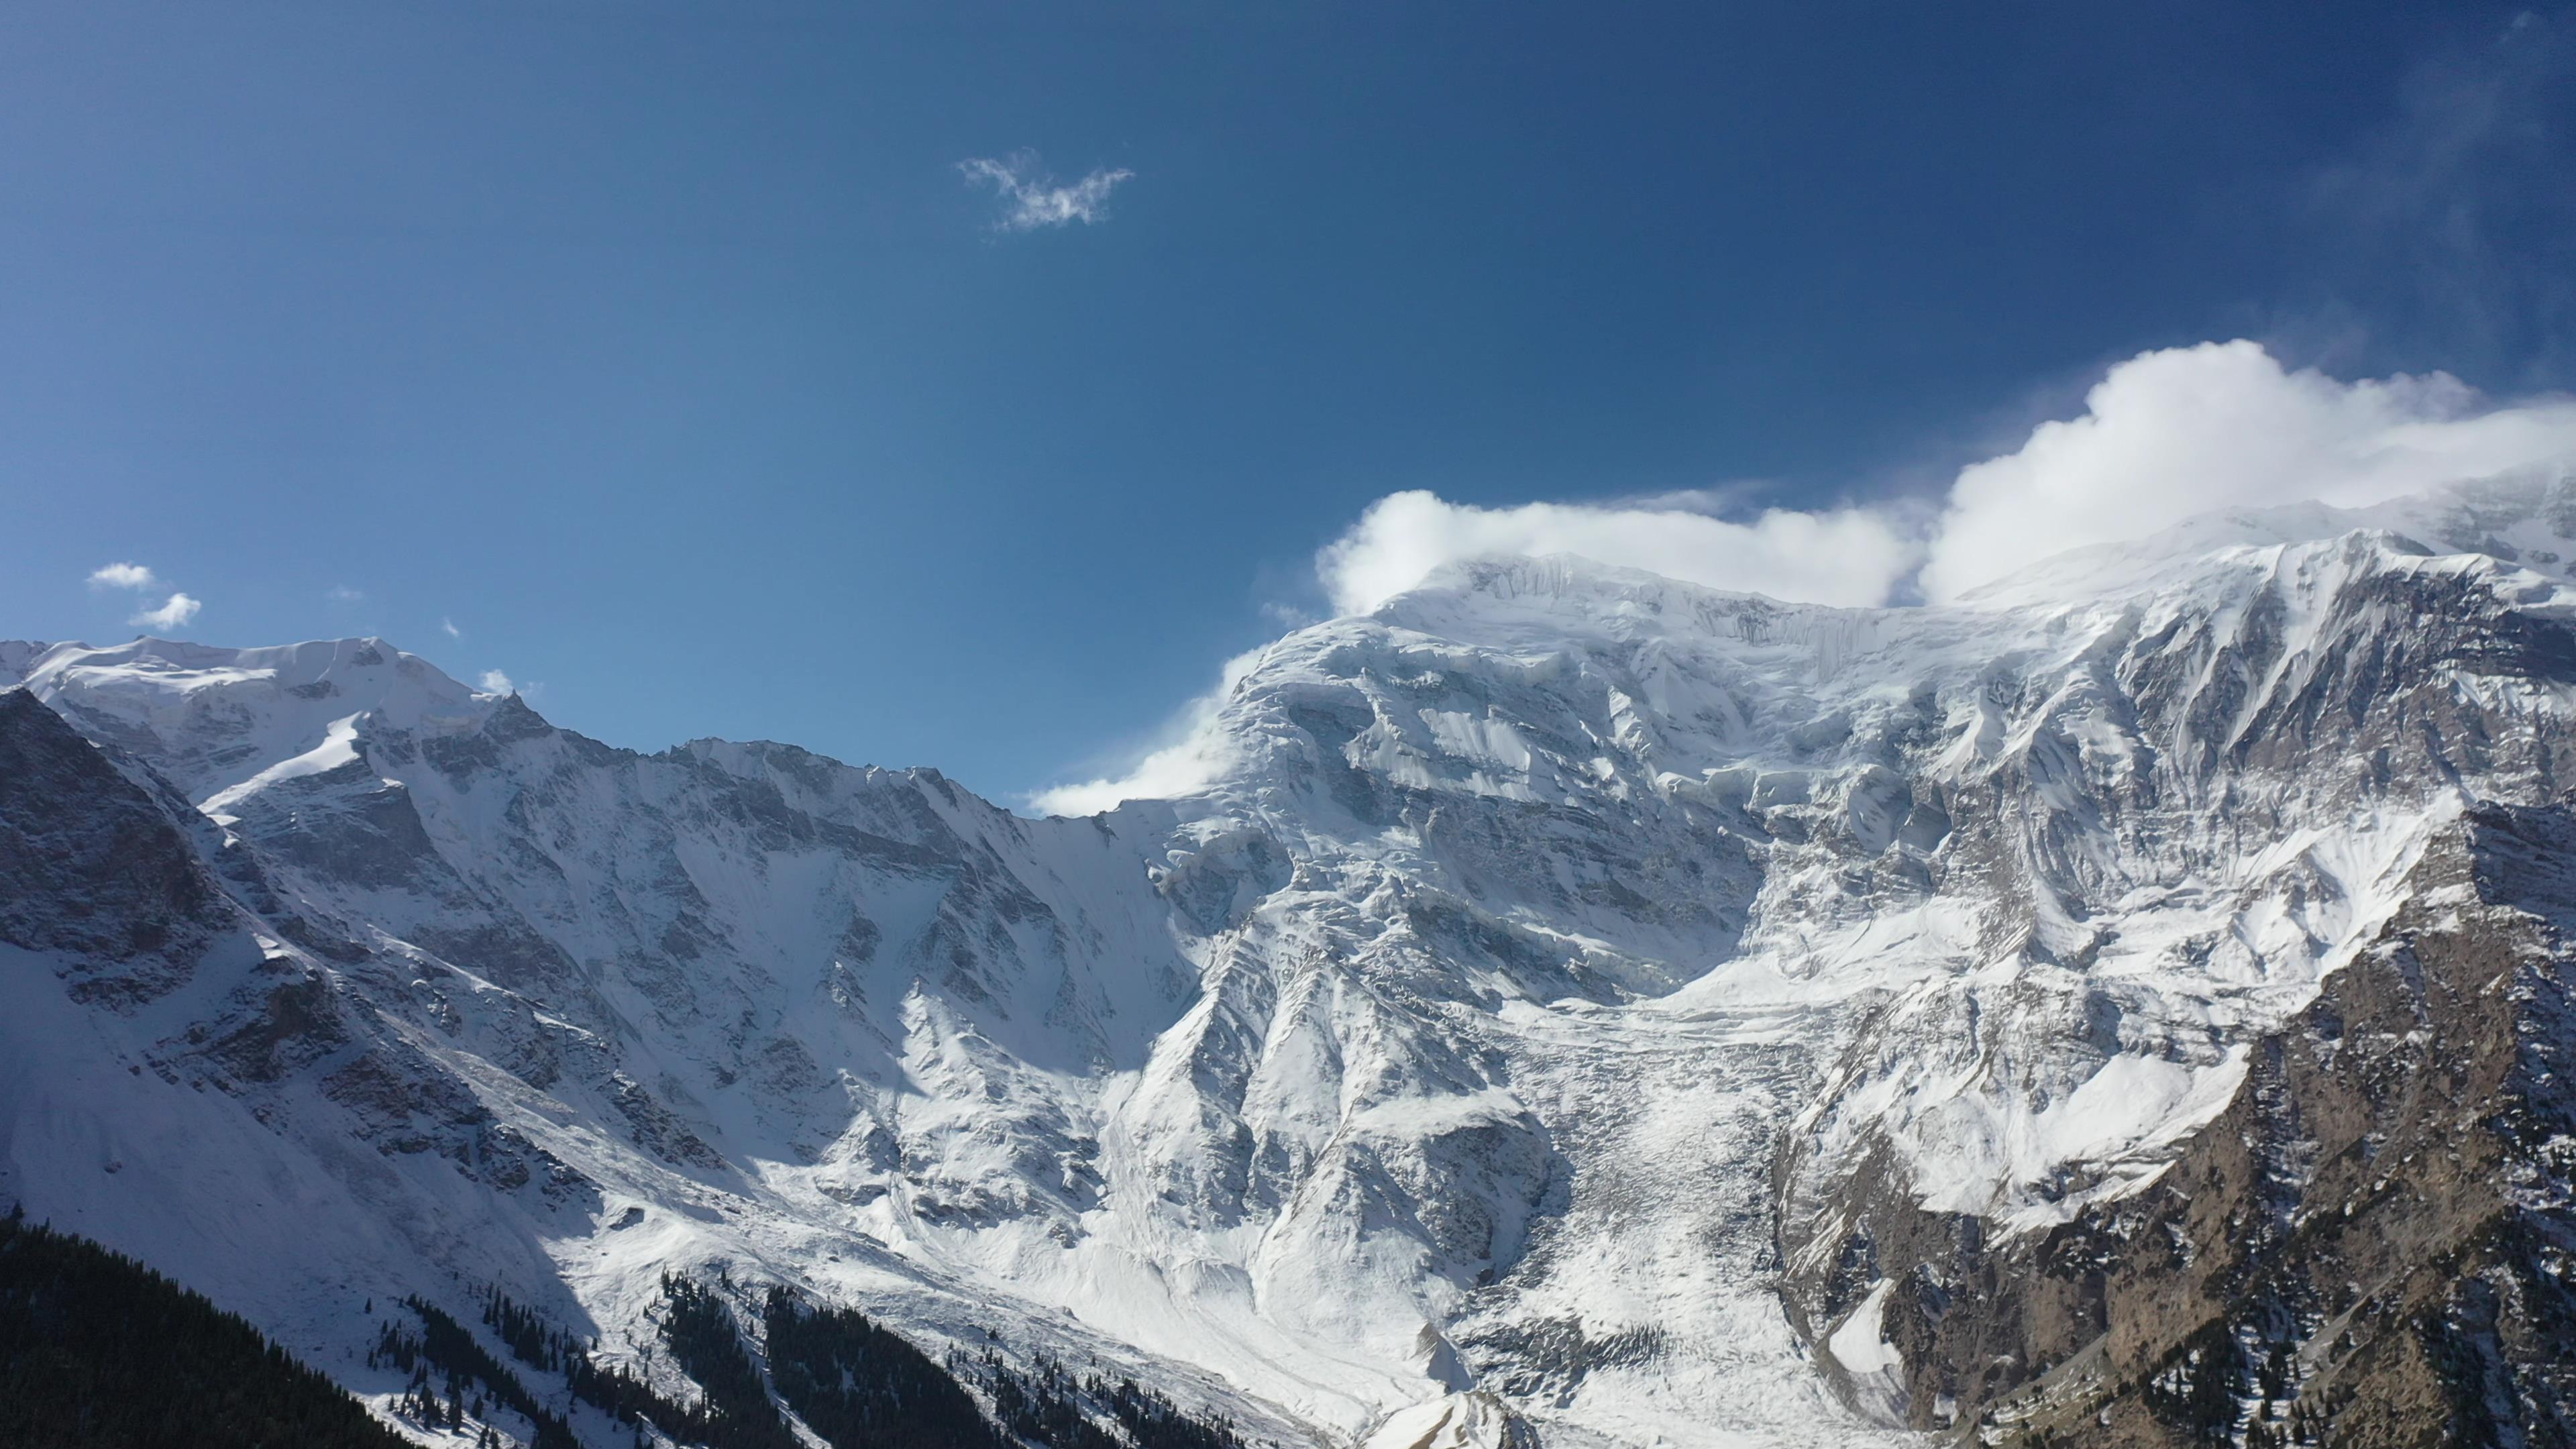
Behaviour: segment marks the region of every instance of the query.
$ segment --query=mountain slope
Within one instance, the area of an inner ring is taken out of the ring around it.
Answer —
[[[0,982],[0,1192],[166,1268],[332,1364],[363,1353],[348,1300],[416,1292],[454,1305],[493,1282],[677,1393],[688,1386],[650,1347],[664,1270],[850,1302],[920,1338],[1114,1366],[1268,1440],[1864,1445],[1994,1412],[2025,1428],[2146,1404],[2136,1373],[2296,1261],[2238,1217],[2170,1221],[2227,1280],[2150,1271],[2134,1236],[2257,1122],[2287,1156],[2345,1150],[2297,1116],[2338,1070],[2289,1071],[2335,991],[2360,991],[2388,959],[2455,960],[2444,896],[2544,824],[2568,773],[2576,611],[2555,574],[2575,486],[2527,478],[2353,517],[2315,509],[2203,521],[2133,551],[2139,567],[2056,561],[1950,609],[1835,610],[1721,593],[1569,559],[1481,561],[1263,650],[1206,726],[1209,785],[1080,821],[1014,817],[929,772],[855,769],[782,745],[700,742],[651,756],[601,746],[371,639],[239,652],[168,643],[0,647],[23,688],[0,696]],[[2529,1008],[2433,1017],[2545,1054],[2563,1028],[2541,984],[2562,948],[2518,896],[2487,892],[2470,936],[2520,941]],[[2518,1127],[2514,1148],[2523,1262],[2565,1228],[2563,1170]],[[2555,1110],[2496,1054],[2460,1109]],[[2028,1399],[2031,1379],[2087,1353],[2118,1365],[2104,1393]],[[2106,1258],[2048,1294],[2006,1292],[2071,1245]],[[2509,1346],[2490,1356],[2500,1406],[2535,1384]],[[2404,1238],[2472,1250],[2449,1218]]]

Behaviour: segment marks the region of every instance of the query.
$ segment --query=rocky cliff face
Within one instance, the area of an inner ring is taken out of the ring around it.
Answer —
[[[2479,805],[2429,850],[2409,881],[2413,894],[2366,951],[2328,978],[2308,1008],[2252,1044],[2246,1076],[2221,1112],[2186,1140],[2152,1185],[2041,1231],[2002,1235],[1973,1215],[1932,1213],[1899,1192],[1862,1201],[1836,1267],[1795,1280],[1791,1300],[1818,1322],[1857,1299],[1852,1263],[1869,1263],[1868,1308],[1882,1352],[1841,1370],[1926,1426],[1973,1425],[1985,1441],[2017,1444],[2564,1443],[2576,1438],[2576,1300],[2567,1283],[2576,1098],[2566,1080],[2576,824],[2565,808]]]
[[[2362,518],[2310,509],[2197,524],[2118,559],[2050,565],[1957,608],[1863,611],[1784,605],[1567,560],[1494,560],[1264,650],[1202,726],[1203,786],[1080,821],[1015,817],[930,772],[854,769],[783,745],[701,742],[652,756],[604,747],[368,639],[239,652],[168,643],[0,648],[22,685],[0,701],[0,1193],[172,1271],[330,1366],[350,1364],[350,1300],[500,1285],[645,1374],[660,1272],[698,1269],[857,1303],[920,1336],[1121,1365],[1276,1442],[1862,1445],[1936,1429],[2075,1442],[2564,1438],[2565,1115],[2561,847],[2576,660],[2557,524],[2576,488],[2547,478],[2473,488]]]

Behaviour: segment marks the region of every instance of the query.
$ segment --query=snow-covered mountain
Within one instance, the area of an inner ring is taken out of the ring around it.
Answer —
[[[1274,1443],[1859,1446],[1946,1427],[2146,1445],[2334,1412],[2356,1426],[2468,1413],[2550,1443],[2576,1420],[2565,1350],[2572,1115],[2554,1056],[2566,1044],[2562,780],[2576,763],[2576,479],[2499,479],[2356,514],[2315,507],[2203,519],[2137,546],[2067,555],[1942,609],[1789,606],[1560,557],[1463,564],[1375,611],[1291,633],[1240,674],[1208,729],[1213,784],[1086,819],[1023,819],[926,772],[852,768],[785,745],[704,741],[650,756],[599,745],[373,639],[263,649],[1,644],[0,843],[0,1197],[155,1263],[371,1394],[361,1300],[412,1293],[457,1304],[494,1282],[645,1373],[664,1270],[791,1283],[917,1336],[1117,1365]]]

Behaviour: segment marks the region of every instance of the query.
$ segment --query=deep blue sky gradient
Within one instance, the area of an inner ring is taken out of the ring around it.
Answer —
[[[376,631],[464,676],[503,668],[558,722],[643,749],[705,734],[789,739],[857,762],[929,763],[998,798],[1115,763],[1234,652],[1277,630],[1262,604],[1316,607],[1308,560],[1378,495],[1413,486],[1485,504],[1731,486],[1782,503],[1927,489],[2069,403],[2107,362],[2155,346],[2246,334],[2345,376],[2440,367],[2508,395],[2576,383],[2567,337],[2575,157],[2567,17],[2454,5],[896,6],[624,0],[248,0],[224,5],[104,3],[12,6],[0,29],[0,637],[123,639],[134,601],[85,589],[90,569],[131,558],[206,602],[190,636],[239,645]],[[957,162],[1032,147],[1058,175],[1131,168],[1100,225],[1006,235]]]

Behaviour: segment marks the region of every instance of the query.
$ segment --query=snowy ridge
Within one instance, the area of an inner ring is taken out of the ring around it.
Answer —
[[[2239,1088],[2249,1043],[2291,1017],[2406,904],[2414,867],[2475,801],[2545,801],[2560,787],[2576,697],[2575,484],[2531,477],[2351,514],[2313,507],[2199,521],[2135,549],[2057,559],[1953,608],[1857,610],[1782,604],[1559,557],[1469,562],[1378,609],[1280,639],[1235,683],[1216,720],[1227,768],[1203,792],[1078,820],[1015,817],[930,772],[857,769],[786,746],[703,741],[651,756],[607,748],[371,639],[238,651],[183,644],[0,646],[0,664],[165,813],[216,913],[185,964],[106,963],[64,912],[13,925],[0,981],[0,1195],[168,1268],[364,1388],[358,1299],[495,1282],[638,1362],[658,1272],[716,1265],[859,1304],[914,1333],[1123,1363],[1279,1442],[1797,1445],[1894,1443],[1908,1410],[1870,1299],[1828,1324],[1793,1322],[1778,1281],[1831,1268],[1861,1198],[1886,1194],[2025,1234],[2142,1188]]]

